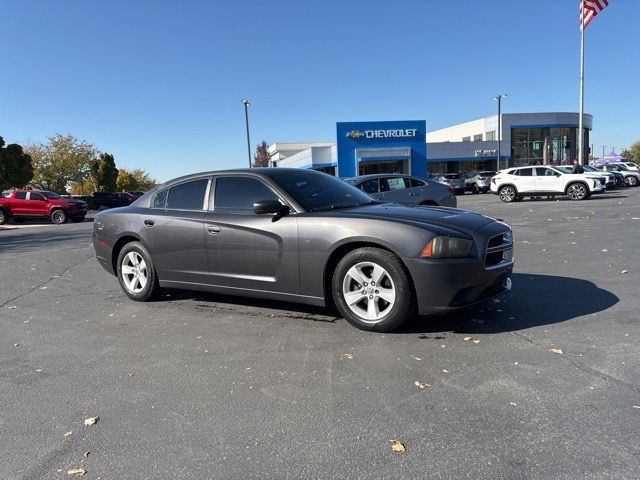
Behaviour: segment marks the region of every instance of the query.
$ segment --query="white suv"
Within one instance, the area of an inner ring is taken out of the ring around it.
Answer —
[[[503,202],[519,201],[525,196],[537,196],[546,195],[550,196],[561,195],[566,195],[573,200],[582,200],[587,198],[593,193],[600,192],[605,189],[605,178],[589,178],[582,174],[566,173],[552,166],[528,166],[505,169],[494,176],[491,181],[491,192],[497,194]]]

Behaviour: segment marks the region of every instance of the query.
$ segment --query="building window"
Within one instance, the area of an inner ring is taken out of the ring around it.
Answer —
[[[482,134],[478,134],[473,136],[473,140],[474,142],[481,141],[483,140],[483,136]]]
[[[462,140],[462,142],[469,142],[471,141],[471,137],[469,136],[465,137],[463,137]]]
[[[495,141],[496,139],[496,132],[494,131],[488,131],[490,132],[486,132],[486,140],[489,141]]]
[[[515,128],[511,129],[512,166],[517,166],[538,164],[545,165],[551,164],[558,165],[570,165],[578,156],[577,145],[578,129],[570,127],[540,127],[535,128]],[[585,139],[589,133],[585,128]]]

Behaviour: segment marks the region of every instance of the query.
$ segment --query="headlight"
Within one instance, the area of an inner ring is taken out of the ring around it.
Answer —
[[[459,258],[468,256],[473,246],[473,241],[471,240],[454,237],[438,236],[430,240],[423,248],[420,255],[421,257],[430,258]]]

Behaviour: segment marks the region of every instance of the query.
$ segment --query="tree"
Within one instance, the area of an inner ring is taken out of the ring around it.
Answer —
[[[77,139],[71,135],[56,134],[48,138],[48,144],[35,144],[27,146],[25,150],[32,157],[34,168],[34,174],[33,183],[43,188],[61,193],[65,193],[72,182],[82,182],[89,178],[91,162],[96,159],[97,152],[94,145]]]
[[[144,171],[140,169],[129,170],[122,168],[118,170],[118,175],[116,184],[117,188],[117,191],[147,191],[155,187],[157,183],[155,179],[153,179]]]
[[[34,172],[33,173],[32,158],[26,154],[21,146],[17,144],[10,144],[5,147],[4,139],[0,136],[0,189],[12,187],[23,187],[32,180]]]
[[[624,150],[621,154],[624,158],[626,158],[630,161],[632,161],[636,163],[640,163],[640,141],[636,141],[636,142],[632,144],[629,148]]]
[[[119,171],[116,167],[113,155],[106,153],[101,153],[98,159],[90,162],[91,179],[95,187],[95,191],[108,192],[112,192],[116,191],[116,185]]]
[[[268,143],[264,140],[259,144],[258,144],[256,148],[256,152],[254,155],[253,167],[266,167],[270,166],[270,160],[271,156],[268,151]]]

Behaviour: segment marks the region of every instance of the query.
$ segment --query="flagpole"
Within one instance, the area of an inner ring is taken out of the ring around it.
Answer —
[[[583,150],[584,138],[583,116],[584,110],[584,24],[581,20],[580,31],[581,29],[580,62],[580,94],[579,123],[578,158],[578,163],[583,166],[584,163],[584,154]]]

